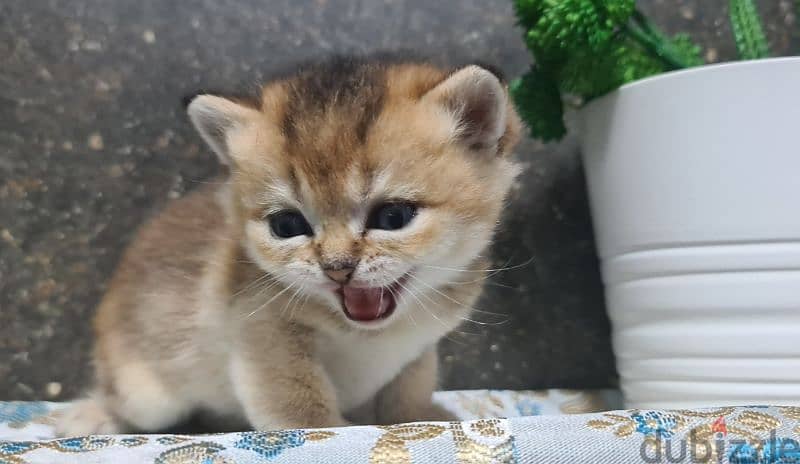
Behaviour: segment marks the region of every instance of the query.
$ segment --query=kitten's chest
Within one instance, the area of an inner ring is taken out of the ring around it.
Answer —
[[[387,384],[407,365],[418,357],[429,347],[436,343],[440,335],[432,330],[416,330],[395,334],[385,334],[370,338],[354,335],[338,337],[321,337],[317,343],[317,353],[336,390],[340,409],[345,412],[349,411],[363,404],[374,396],[378,390]]]

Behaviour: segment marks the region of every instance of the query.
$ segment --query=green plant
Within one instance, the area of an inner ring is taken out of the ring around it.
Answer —
[[[760,22],[758,18],[758,14],[755,6],[753,0],[731,0],[729,5],[731,22],[734,35],[740,55],[743,59],[759,59],[769,56],[769,47]]]
[[[670,36],[659,30],[635,5],[635,0],[513,0],[518,23],[525,31],[525,42],[535,58],[535,63],[527,73],[511,83],[511,91],[521,115],[529,126],[532,136],[546,141],[560,139],[566,132],[563,117],[565,101],[585,102],[614,90],[624,84],[663,72],[686,68],[703,64],[700,48],[685,35]],[[741,57],[747,59],[763,58],[769,55],[768,45],[753,0],[730,0],[730,15],[737,46]]]

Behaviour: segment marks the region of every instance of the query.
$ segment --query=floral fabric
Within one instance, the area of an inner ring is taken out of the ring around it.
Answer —
[[[485,391],[437,392],[436,400],[461,418],[461,422],[439,422],[308,430],[256,431],[210,435],[127,435],[54,438],[52,426],[65,404],[8,402],[0,404],[0,464],[75,463],[233,464],[238,463],[309,463],[318,462],[338,464],[439,463],[605,463],[698,462],[740,464],[779,464],[800,463],[800,408],[759,406],[667,411],[631,410],[596,412],[614,407],[618,397],[607,392],[547,391],[536,392]]]

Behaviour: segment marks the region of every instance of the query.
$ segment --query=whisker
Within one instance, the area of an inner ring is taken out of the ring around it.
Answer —
[[[441,304],[437,304],[437,302],[423,291],[419,291],[419,294],[428,300],[436,309],[441,308]],[[460,334],[461,335],[478,336],[481,334],[472,332],[456,331],[452,331]],[[469,321],[470,320],[460,316],[456,316],[461,320],[465,320]],[[410,281],[409,284],[416,290],[418,290]],[[429,309],[429,311],[433,316],[433,311]]]
[[[255,279],[247,285],[233,294],[232,296],[235,297],[250,290],[259,285],[267,280],[276,280],[280,277],[278,277],[266,272],[259,277]]]
[[[413,311],[409,310],[405,312],[406,316],[412,324],[416,327],[418,326],[415,319],[413,317],[412,312]],[[399,294],[394,291],[391,287],[386,287],[386,290],[392,295],[396,302],[399,300]],[[388,276],[388,272],[384,272],[384,276]],[[382,299],[382,294],[381,297]]]
[[[397,284],[403,289],[412,297],[415,299],[419,306],[423,308],[424,309],[426,309],[424,305],[417,295],[407,287],[404,285],[399,281],[397,281]],[[440,319],[434,315],[434,316],[438,322],[439,321],[444,327],[448,326]]]
[[[271,282],[267,283],[260,288],[258,290],[252,297],[256,298],[260,297],[266,293],[271,289],[282,284],[282,281],[277,278]],[[284,277],[289,274],[288,272],[284,274],[281,276]]]
[[[533,262],[535,258],[533,256],[523,263],[517,265],[505,267],[496,268],[492,269],[464,269],[452,268],[436,266],[421,264],[422,266],[438,270],[453,271],[451,272],[477,273],[488,272],[493,273],[499,272],[521,268],[528,265]]]
[[[294,292],[280,312],[280,316],[283,317],[286,311],[294,300],[303,289],[305,285],[305,280],[307,277],[303,279],[303,280]]]
[[[425,311],[437,320],[447,331],[443,337],[459,345],[466,345],[466,343],[452,337],[451,334],[455,333],[461,335],[476,335],[478,334],[467,333],[454,329],[449,329],[447,325],[428,308],[424,304],[415,293],[414,290],[405,286],[401,283],[397,282],[405,291],[415,299],[415,304]],[[399,293],[395,291],[390,287],[385,287],[395,298],[395,300],[399,301],[400,297]],[[415,327],[418,326],[412,314],[411,308],[406,313],[410,320],[414,323]],[[383,271],[384,280],[391,280],[391,276],[388,272]],[[420,292],[420,295],[427,297],[424,293]],[[407,283],[411,286],[411,282]]]
[[[511,285],[504,284],[497,282],[486,282],[485,285],[509,289],[511,290],[520,291],[519,288]]]
[[[303,299],[301,304],[298,311],[302,311],[311,295],[309,294],[311,293],[307,293]],[[297,309],[295,308],[294,307],[290,313],[289,322],[293,319],[295,312]]]
[[[215,181],[199,179],[186,179],[187,184],[188,183],[200,184],[217,185],[224,185],[229,183],[229,181],[227,180],[219,181]]]
[[[293,287],[297,281],[296,279],[294,282],[276,294],[271,298],[246,316],[245,319],[250,317],[260,311],[270,303],[279,297]]]
[[[477,335],[479,334],[465,333],[452,329],[443,321],[429,308],[420,300],[413,290],[403,285],[402,283],[398,282],[398,284],[416,300],[421,308],[425,310],[437,321],[446,329],[448,330],[448,334],[452,332],[456,332],[465,335]],[[446,335],[446,339],[447,338],[456,343],[463,344],[463,342],[453,339]],[[420,295],[429,299],[425,294],[420,292]]]
[[[490,314],[494,314],[493,313],[468,306],[435,288],[412,274],[408,274],[411,278],[450,301],[468,310]],[[508,322],[507,317],[505,320],[497,322],[489,322],[475,321],[465,317],[460,317],[461,319],[480,325],[499,325]]]
[[[301,284],[301,285],[295,292],[287,304],[286,308],[281,312],[281,316],[283,317],[287,309],[288,309],[289,316],[288,320],[291,320],[294,309],[303,297],[302,293],[305,288],[305,284]]]
[[[466,285],[483,281],[485,281],[492,278],[497,273],[491,273],[479,278],[467,281],[447,281],[443,282],[443,284],[451,286]],[[515,290],[519,290],[515,287],[497,282],[484,282],[484,285],[491,286],[501,287]]]
[[[446,324],[437,316],[433,313],[428,310],[428,308],[424,304],[414,292],[399,281],[396,283],[403,289],[412,297],[415,299],[418,304],[418,306],[424,309],[429,311],[432,316],[440,323],[443,327],[448,328],[447,324]]]

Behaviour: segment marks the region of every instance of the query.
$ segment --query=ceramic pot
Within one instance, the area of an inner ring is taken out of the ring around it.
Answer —
[[[595,230],[622,389],[628,408],[663,408],[758,404],[800,405],[800,58],[784,58],[708,66],[667,74],[633,83],[587,105],[580,113],[583,155]]]

